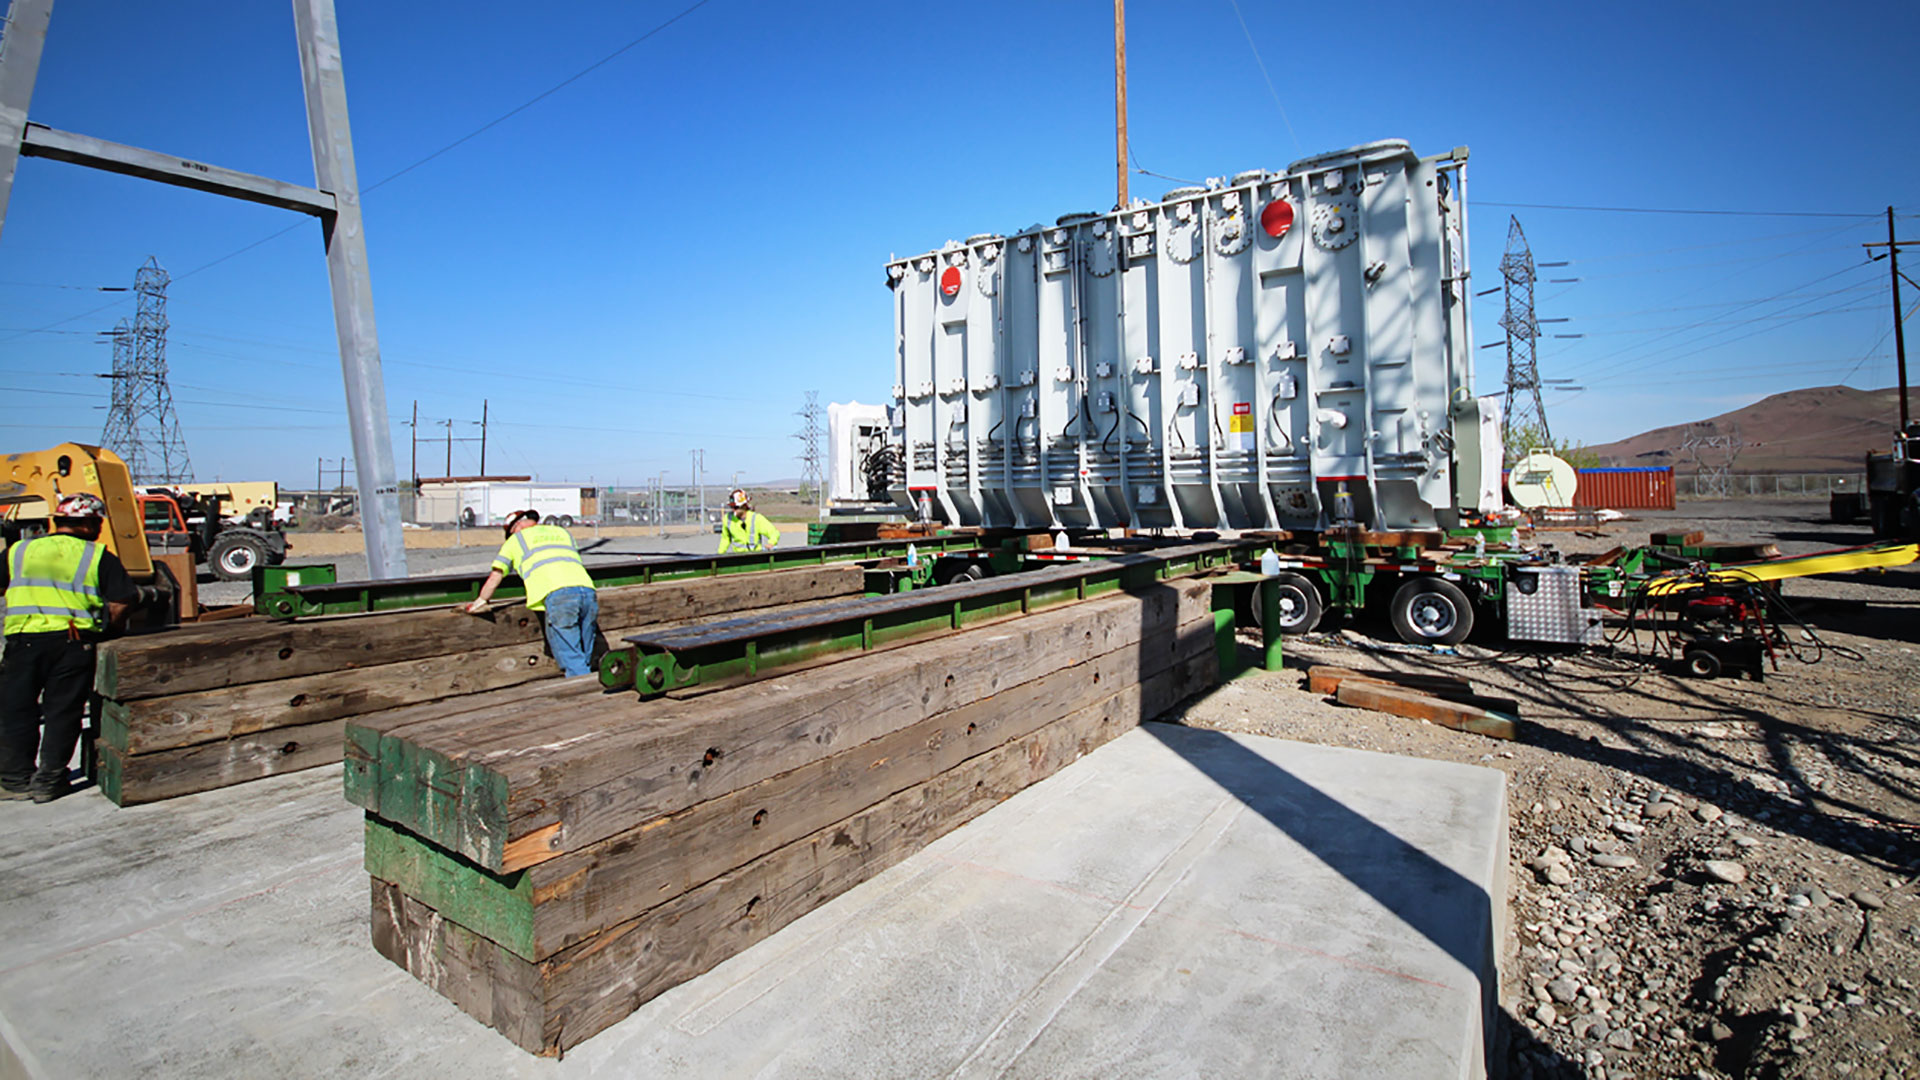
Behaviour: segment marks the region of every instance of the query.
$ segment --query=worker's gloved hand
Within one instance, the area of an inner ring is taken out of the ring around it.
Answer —
[[[472,614],[482,614],[490,609],[490,603],[485,600],[478,600],[478,599],[465,606],[465,612]]]

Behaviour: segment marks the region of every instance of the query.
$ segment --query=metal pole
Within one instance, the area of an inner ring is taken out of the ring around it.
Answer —
[[[1124,0],[1114,0],[1116,139],[1116,149],[1118,209],[1125,209],[1129,203],[1127,108],[1126,94],[1127,90]]]
[[[452,441],[451,432],[453,421],[449,419],[445,421],[446,429],[446,468],[445,475],[449,477],[453,476],[451,468],[451,447]]]
[[[1895,231],[1894,207],[1889,206],[1886,211],[1889,234],[1888,255],[1892,285],[1893,312],[1899,392],[1901,434],[1906,433],[1909,423],[1908,386],[1903,326],[1900,281],[1897,259],[1899,244]]]
[[[334,195],[336,209],[322,221],[359,491],[369,573],[375,580],[408,576],[398,501],[398,486],[379,349],[338,32],[333,0],[292,0],[317,187]]]
[[[418,403],[416,398],[412,404],[412,418],[410,424],[410,475],[417,488],[419,478],[417,464],[417,438],[418,416]]]
[[[51,15],[52,0],[12,0],[7,10],[4,38],[0,38],[0,227],[4,227],[4,220],[28,119],[29,107]]]
[[[316,469],[316,483],[315,488],[316,498],[324,499],[324,485],[323,481],[324,457],[317,458]]]
[[[486,475],[486,450],[488,426],[488,415],[489,403],[487,399],[483,399],[483,418],[481,423],[482,429],[479,463],[479,472],[483,480]]]

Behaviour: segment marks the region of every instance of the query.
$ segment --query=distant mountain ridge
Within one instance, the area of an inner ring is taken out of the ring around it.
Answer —
[[[1844,386],[1826,386],[1783,392],[1736,410],[1691,423],[1658,428],[1617,441],[1587,448],[1609,467],[1672,466],[1684,471],[1697,467],[1693,453],[1683,448],[1689,438],[1736,435],[1740,445],[1732,463],[1734,472],[1824,472],[1860,470],[1865,452],[1887,447],[1899,416],[1898,389],[1861,390]],[[1721,464],[1728,451],[1702,448],[1701,455],[1708,464]],[[1920,410],[1920,395],[1910,391],[1910,406]]]

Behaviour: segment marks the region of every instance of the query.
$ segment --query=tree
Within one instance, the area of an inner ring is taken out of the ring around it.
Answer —
[[[1581,443],[1565,440],[1549,441],[1538,422],[1515,426],[1507,434],[1506,457],[1509,465],[1531,452],[1542,451],[1554,454],[1576,469],[1600,467],[1602,463],[1599,455]]]

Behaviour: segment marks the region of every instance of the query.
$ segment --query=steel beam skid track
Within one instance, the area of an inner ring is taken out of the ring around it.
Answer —
[[[615,563],[588,564],[588,572],[598,589],[742,573],[763,572],[845,562],[878,562],[905,558],[910,545],[925,558],[983,550],[984,538],[973,533],[892,541],[854,542],[713,555],[650,557]],[[376,612],[469,602],[476,598],[486,574],[451,574],[373,581],[287,583],[290,574],[304,577],[317,571],[331,579],[331,567],[264,567],[255,603],[255,612],[277,619]],[[500,601],[526,595],[518,576],[509,576],[493,594]]]
[[[839,602],[776,617],[732,619],[694,627],[626,636],[628,648],[611,651],[599,663],[600,682],[610,689],[635,689],[644,697],[751,680],[818,661],[833,654],[879,649],[1012,618],[1117,591],[1144,588],[1161,581],[1231,566],[1245,545],[1205,543],[1080,562],[895,595]]]

